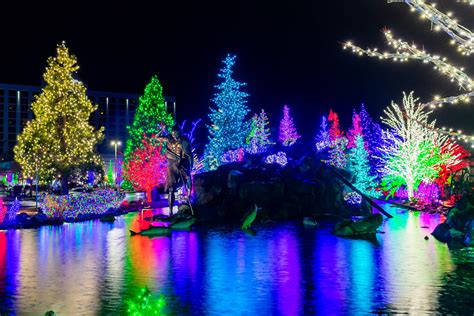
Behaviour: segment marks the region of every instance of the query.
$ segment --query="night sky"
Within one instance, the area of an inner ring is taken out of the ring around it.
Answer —
[[[387,4],[385,0],[294,1],[156,1],[154,6],[136,1],[128,1],[124,4],[77,3],[51,6],[2,4],[0,27],[2,31],[0,54],[0,82],[17,84],[40,85],[47,58],[55,53],[56,44],[64,39],[71,51],[77,56],[81,67],[79,77],[93,90],[141,93],[152,74],[157,74],[162,83],[166,94],[177,97],[178,119],[203,117],[207,122],[207,114],[222,59],[228,52],[238,55],[235,78],[248,83],[246,90],[250,93],[249,105],[254,113],[264,107],[269,115],[271,124],[276,127],[280,118],[282,105],[288,104],[292,109],[297,127],[306,140],[312,139],[319,125],[320,116],[332,108],[340,112],[343,128],[348,127],[352,110],[363,102],[374,117],[379,117],[392,99],[401,101],[401,91],[414,91],[426,101],[436,94],[445,96],[458,94],[457,86],[432,70],[431,66],[415,62],[401,64],[356,56],[342,49],[340,42],[350,39],[364,47],[385,47],[381,30],[385,27],[391,28],[395,35],[424,46],[428,51],[445,55],[474,75],[473,58],[460,57],[450,45],[447,34],[430,32],[430,24],[409,11],[409,7],[401,3]],[[434,114],[441,126],[460,128],[474,134],[472,105],[446,106]],[[474,7],[453,3],[450,7],[465,26],[474,29]],[[455,1],[438,1],[440,8]]]

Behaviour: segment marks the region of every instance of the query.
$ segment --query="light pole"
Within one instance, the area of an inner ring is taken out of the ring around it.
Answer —
[[[120,146],[121,146],[121,141],[117,141],[113,140],[112,142],[111,140],[111,145],[115,146],[114,147],[115,154],[114,158],[115,156],[114,165],[114,173],[113,171],[114,177],[114,183],[115,181],[117,176],[116,173],[115,167],[117,163],[117,147]]]

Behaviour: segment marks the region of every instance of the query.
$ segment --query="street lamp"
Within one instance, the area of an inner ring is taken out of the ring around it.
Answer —
[[[115,150],[115,159],[114,164],[116,167],[117,163],[117,147],[120,146],[121,146],[121,141],[117,141],[113,140],[115,141],[111,141],[111,145],[113,145]],[[113,170],[114,178],[114,183],[117,177],[116,170],[115,170],[116,168],[114,167],[114,172]]]
[[[121,141],[111,141],[111,146],[112,144],[115,148],[115,161],[117,158],[117,147],[120,146],[121,146]]]

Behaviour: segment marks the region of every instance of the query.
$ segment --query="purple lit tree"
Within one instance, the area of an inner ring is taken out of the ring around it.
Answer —
[[[285,146],[290,146],[294,144],[301,136],[297,134],[296,128],[294,126],[293,120],[289,113],[289,108],[286,104],[283,109],[283,117],[281,121],[280,120],[279,135],[279,139],[281,143]]]

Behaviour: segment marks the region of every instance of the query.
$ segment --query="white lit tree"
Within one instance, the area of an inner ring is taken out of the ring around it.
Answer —
[[[451,157],[449,154],[441,153],[441,148],[446,142],[449,137],[435,132],[435,121],[428,122],[428,117],[431,112],[426,110],[426,105],[416,104],[418,100],[413,98],[413,92],[408,95],[404,94],[402,107],[392,101],[392,106],[384,110],[385,116],[381,120],[390,128],[385,134],[387,140],[386,145],[379,148],[384,163],[382,168],[381,173],[385,175],[383,181],[386,187],[393,192],[401,186],[406,186],[407,192],[410,199],[414,198],[414,191],[422,181],[426,183],[432,182],[438,175],[440,171],[440,165],[446,163]]]

